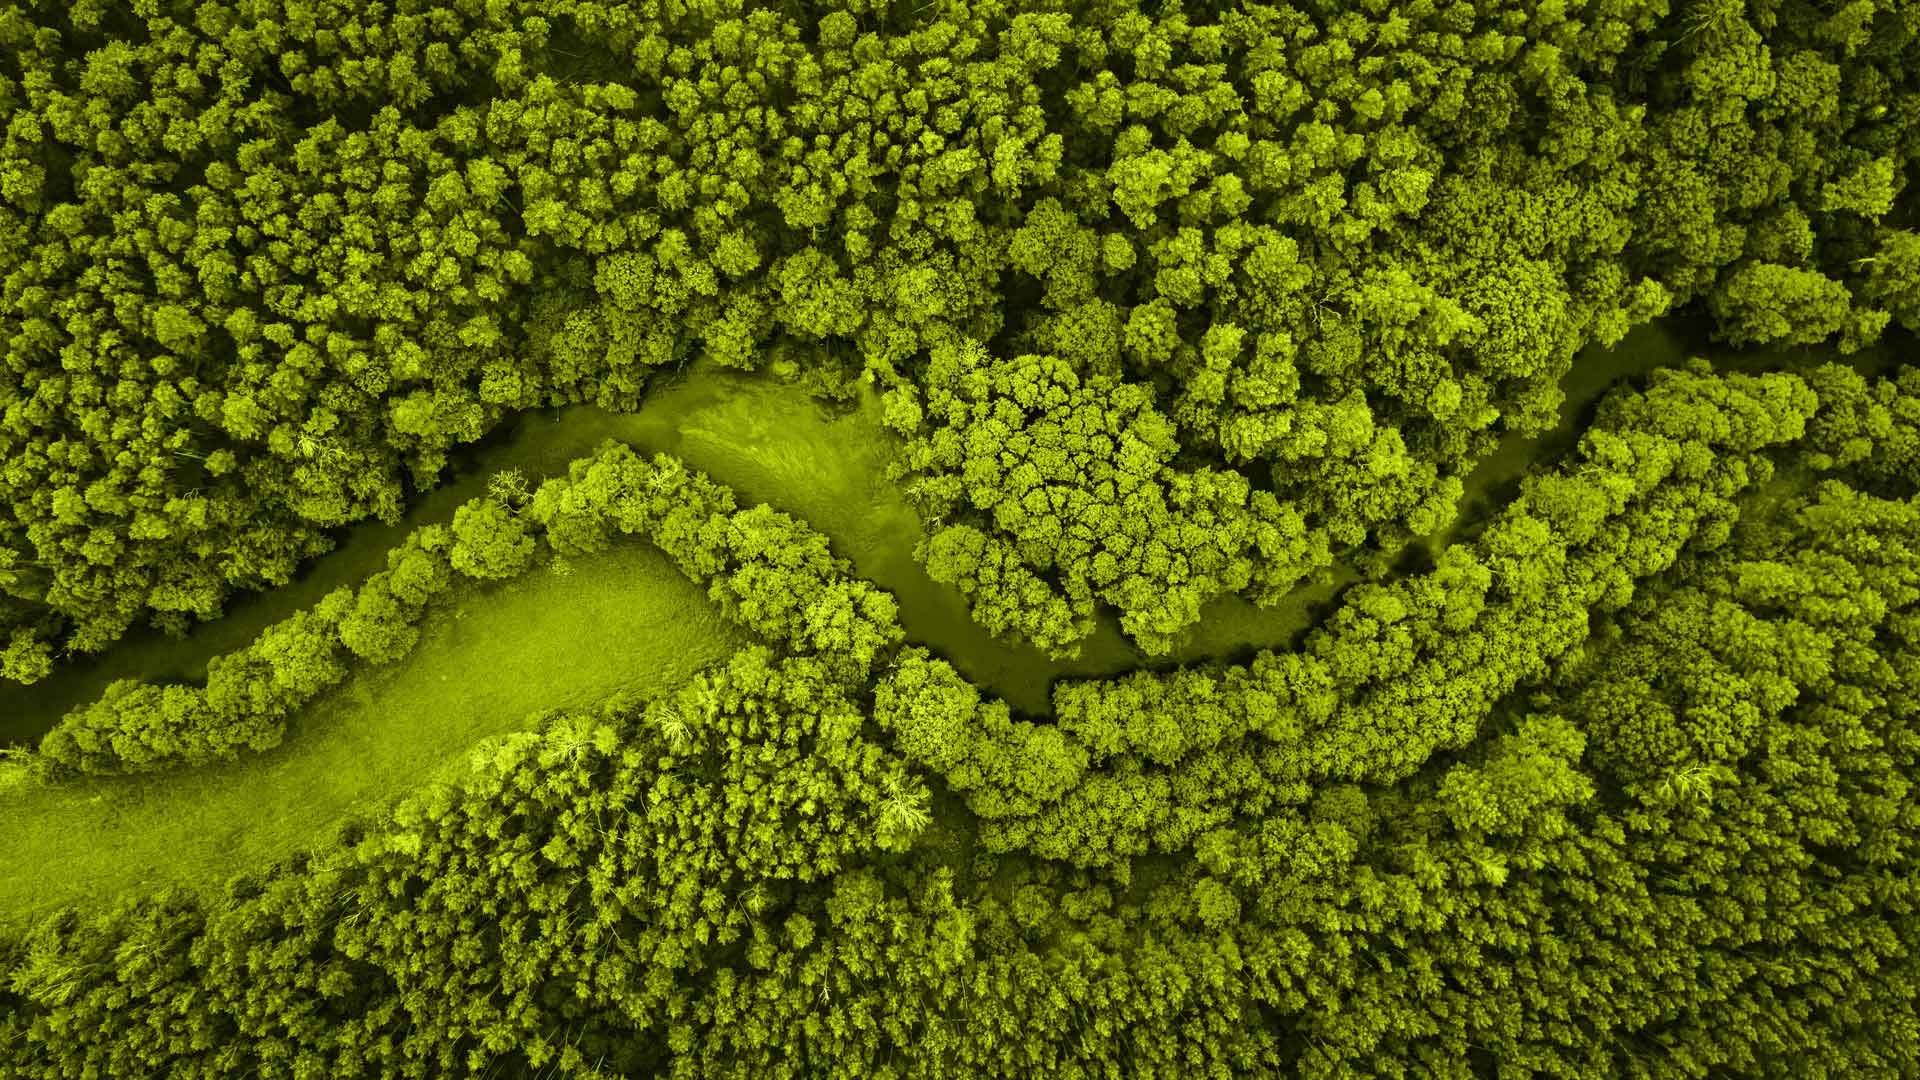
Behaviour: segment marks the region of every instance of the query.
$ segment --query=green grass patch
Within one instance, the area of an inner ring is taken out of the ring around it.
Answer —
[[[148,777],[93,780],[46,786],[7,782],[8,762],[0,768],[0,919],[20,922],[69,903],[99,902],[123,891],[149,892],[177,884],[203,893],[218,891],[230,877],[327,840],[346,819],[384,811],[398,794],[417,789],[462,762],[479,740],[527,726],[535,712],[596,701],[619,691],[656,694],[750,640],[709,605],[703,592],[652,547],[631,543],[572,563],[564,574],[546,567],[495,588],[473,590],[429,616],[414,652],[394,666],[363,671],[298,715],[282,747],[231,764]]]

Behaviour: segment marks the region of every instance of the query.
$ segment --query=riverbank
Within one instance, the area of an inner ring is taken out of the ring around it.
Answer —
[[[719,618],[700,589],[645,545],[621,545],[558,572],[546,568],[499,587],[472,590],[461,602],[429,617],[414,653],[396,667],[366,671],[297,716],[282,747],[242,762],[184,773],[0,790],[0,920],[25,918],[70,902],[174,885],[216,890],[231,874],[314,844],[357,814],[382,810],[395,794],[425,784],[486,737],[526,727],[530,714],[620,693],[654,694],[730,653],[747,639]],[[401,524],[363,526],[291,584],[180,640],[140,639],[43,684],[0,692],[8,739],[31,739],[115,678],[199,679],[208,657],[244,644],[260,628],[385,565],[385,551],[416,526],[446,518],[500,469],[517,468],[535,481],[614,437],[646,451],[670,453],[732,488],[743,506],[765,501],[826,534],[859,575],[895,593],[909,641],[930,646],[977,685],[1031,715],[1049,712],[1049,687],[1059,678],[1111,675],[1148,665],[1108,620],[1072,662],[995,640],[972,622],[959,592],[931,581],[913,557],[923,526],[884,474],[894,447],[873,399],[831,412],[791,384],[719,370],[697,370],[660,388],[632,415],[579,407],[528,415],[474,453],[469,468],[419,502]],[[1703,351],[1684,326],[1669,322],[1640,328],[1611,349],[1584,351],[1569,373],[1559,427],[1538,437],[1509,439],[1471,475],[1455,522],[1427,539],[1435,549],[1471,530],[1533,464],[1570,446],[1607,389]],[[1263,610],[1236,599],[1219,600],[1166,664],[1232,658],[1263,648],[1285,648],[1318,618],[1352,574],[1344,571],[1297,590],[1277,608]],[[1717,364],[1747,370],[1793,370],[1825,361],[1828,350],[1788,353],[1717,353]],[[1868,370],[1890,367],[1912,344],[1908,339],[1850,359]]]

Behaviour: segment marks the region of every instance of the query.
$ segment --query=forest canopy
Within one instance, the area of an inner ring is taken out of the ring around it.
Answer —
[[[263,622],[185,681],[130,668],[0,759],[0,798],[182,800],[263,759],[299,761],[318,707],[376,687],[460,612],[609,552],[663,555],[751,645],[663,691],[559,702],[502,738],[434,750],[460,767],[187,888],[125,887],[29,920],[0,910],[0,1074],[27,1076],[984,1076],[1896,1077],[1920,1074],[1920,199],[1920,6],[1898,0],[1299,0],[1277,4],[1029,0],[380,0],[0,0],[0,699],[116,668],[136,641],[187,640],[289,592],[347,538],[393,530],[363,574]],[[691,370],[773,381],[864,419],[916,531],[897,554],[925,596],[894,595],[849,559],[844,536],[667,455],[613,440],[550,475],[503,472],[436,521],[410,516],[530,415],[633,414]],[[1036,716],[971,680],[929,596],[1014,654],[1064,665],[1117,640],[1126,670],[1053,681]],[[1191,651],[1220,611],[1307,611],[1292,640]],[[1661,318],[1708,356],[1649,370],[1618,351]]]
[[[30,681],[62,655],[102,650],[142,619],[175,629],[219,616],[233,591],[281,584],[344,523],[398,515],[410,488],[434,484],[453,454],[518,410],[573,401],[631,407],[654,371],[696,359],[751,368],[800,365],[826,383],[863,375],[895,391],[905,433],[934,441],[949,424],[942,350],[986,350],[985,378],[1025,354],[1159,416],[1160,442],[1211,460],[1189,512],[1212,514],[1243,485],[1278,507],[1249,517],[1307,537],[1202,556],[1178,538],[1165,554],[1119,550],[1087,581],[1012,555],[1038,525],[996,522],[929,551],[956,582],[994,573],[982,617],[1049,647],[1071,647],[1093,602],[1117,608],[1146,647],[1187,619],[1191,596],[1272,589],[1330,549],[1390,544],[1433,527],[1462,478],[1505,432],[1546,429],[1574,351],[1682,303],[1702,302],[1730,343],[1863,345],[1919,314],[1915,222],[1897,205],[1914,157],[1913,12],[1887,0],[1845,5],[1635,2],[1234,5],[1216,12],[1126,6],[607,4],[574,1],[273,7],[185,0],[137,5],[14,3],[0,17],[0,228],[9,255],[0,289],[0,449],[11,497],[0,508],[6,677]],[[980,528],[939,495],[934,521]]]

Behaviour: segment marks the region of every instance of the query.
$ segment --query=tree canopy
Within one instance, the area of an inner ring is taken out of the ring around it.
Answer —
[[[499,472],[446,520],[419,525],[362,576],[269,623],[187,681],[121,677],[0,763],[0,838],[49,791],[100,802],[209,781],[246,754],[297,754],[308,707],[412,651],[451,608],[574,557],[645,544],[679,568],[752,643],[659,694],[564,704],[456,756],[457,767],[214,889],[130,889],[28,921],[0,911],[0,1075],[31,1077],[1244,1077],[1907,1077],[1920,1075],[1920,593],[1920,5],[1902,0],[1163,0],[485,0],[0,0],[0,682],[58,680],[144,625],[175,636],[224,616],[236,594],[287,586],[356,523],[394,522],[513,419],[574,404],[626,413],[692,364],[794,382],[824,407],[873,409],[905,512],[896,595],[859,572],[838,538],[672,456],[611,439],[549,476]],[[1051,716],[1016,709],[901,616],[911,606],[1064,664],[1097,639],[1115,657],[1050,685]],[[1700,328],[1720,357],[1605,369],[1607,347],[1657,317]],[[1269,619],[1323,585],[1295,632],[1191,653],[1211,610]]]

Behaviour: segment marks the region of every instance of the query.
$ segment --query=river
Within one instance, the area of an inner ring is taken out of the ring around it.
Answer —
[[[1145,666],[1234,657],[1292,642],[1356,575],[1343,568],[1324,573],[1269,610],[1232,597],[1217,600],[1169,657],[1149,658],[1128,644],[1112,619],[1103,619],[1076,659],[1054,661],[1039,650],[997,641],[972,622],[959,590],[932,581],[912,556],[923,527],[884,472],[895,445],[870,391],[854,404],[830,410],[792,383],[721,369],[695,368],[654,390],[636,413],[613,413],[586,405],[525,413],[465,454],[452,480],[419,497],[398,524],[370,523],[342,531],[337,549],[311,562],[293,582],[272,591],[235,597],[224,616],[176,640],[149,629],[135,632],[104,654],[69,663],[34,686],[0,683],[0,745],[30,743],[73,707],[94,699],[116,678],[199,682],[210,657],[242,647],[268,625],[383,567],[387,551],[419,524],[450,521],[454,508],[483,491],[489,474],[514,467],[533,479],[558,473],[609,437],[676,456],[735,490],[743,506],[763,501],[802,518],[824,533],[860,574],[896,595],[907,637],[947,658],[976,684],[1036,716],[1050,711],[1049,686],[1060,677],[1109,675]],[[1459,514],[1419,546],[1435,551],[1508,498],[1527,469],[1572,447],[1598,399],[1612,386],[1699,354],[1725,370],[1800,370],[1838,357],[1832,348],[1733,351],[1710,344],[1697,320],[1674,317],[1638,327],[1615,346],[1583,350],[1562,383],[1565,399],[1557,427],[1539,436],[1510,436],[1468,476]],[[1911,350],[1911,336],[1847,358],[1861,370],[1885,369]]]

